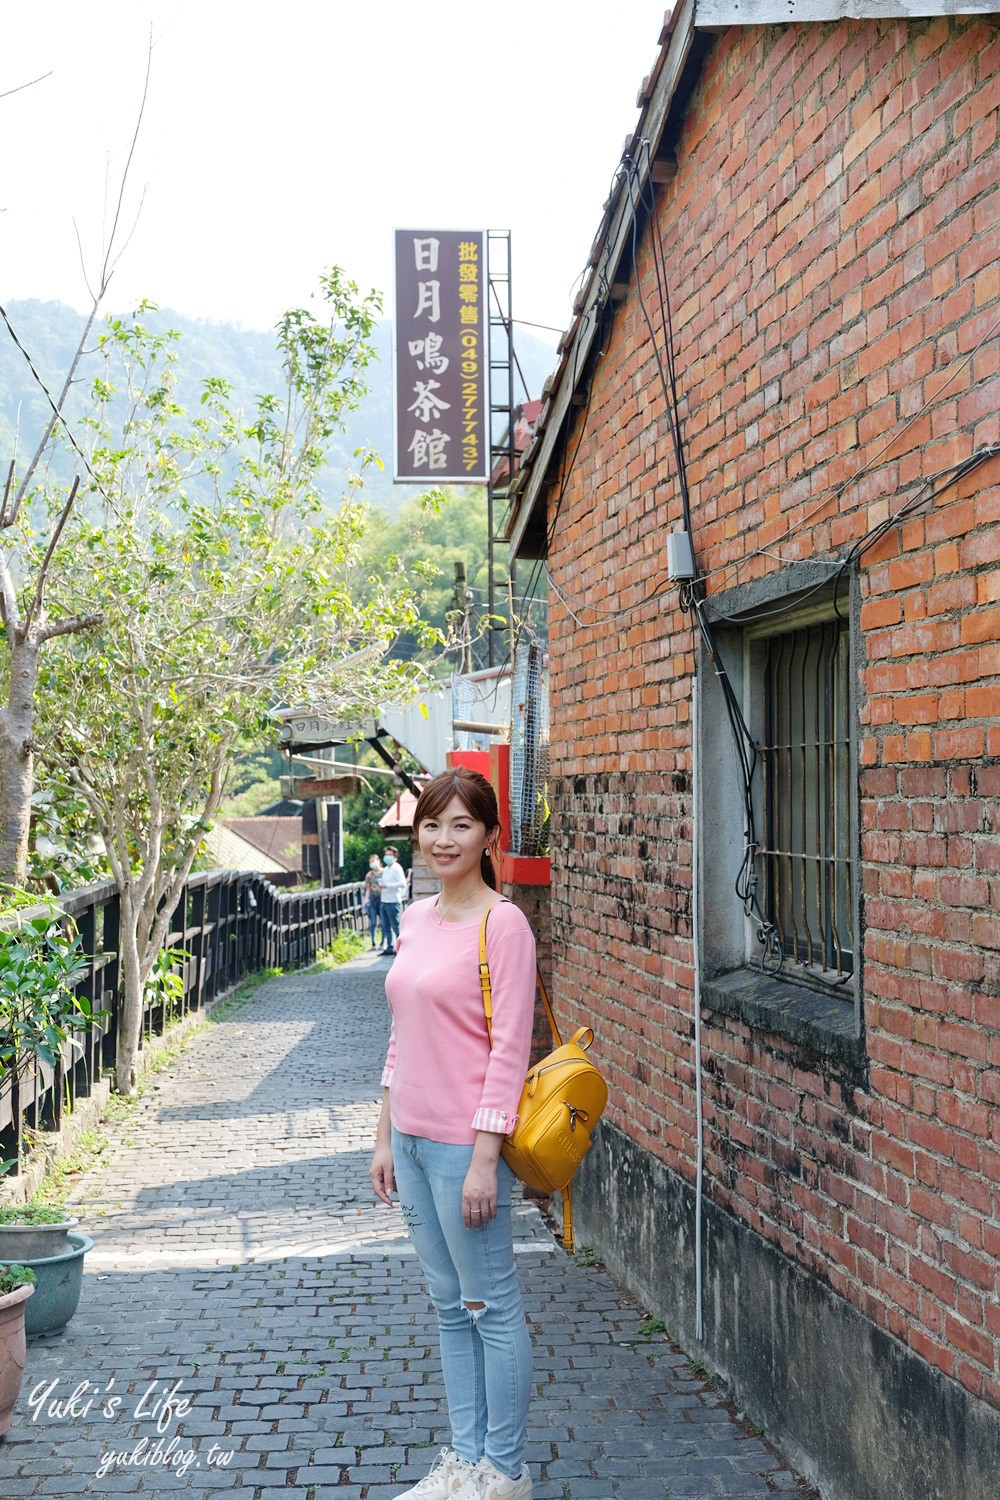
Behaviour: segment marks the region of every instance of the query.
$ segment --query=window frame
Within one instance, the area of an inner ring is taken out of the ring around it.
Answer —
[[[801,808],[795,808],[791,792],[776,814],[793,824],[801,813],[803,832],[800,849],[784,836],[781,841],[790,847],[780,850],[770,848],[772,811],[770,755],[778,752],[772,744],[768,719],[772,709],[767,693],[773,648],[787,639],[833,625],[841,638],[837,650],[846,648],[845,685],[842,714],[846,736],[848,761],[844,777],[848,798],[856,781],[856,736],[852,736],[851,656],[849,622],[831,607],[820,607],[790,614],[789,621],[777,627],[769,621],[747,627],[743,643],[746,655],[744,716],[761,748],[759,772],[753,790],[758,836],[758,887],[763,915],[780,926],[778,904],[769,897],[770,882],[778,877],[777,861],[787,859],[806,861],[816,858],[823,864],[837,860],[837,854],[806,850],[805,824],[818,818],[823,795],[816,778],[805,782]],[[839,902],[835,893],[825,904],[818,890],[821,874],[817,868],[817,901],[844,915],[851,940],[850,947],[833,939],[835,946],[850,953],[850,969],[837,982],[823,978],[810,961],[794,958],[784,947],[786,976],[822,991],[835,987],[853,995],[857,952],[857,795],[845,810],[847,826],[843,836],[847,846],[841,862],[846,861],[849,890],[846,902]],[[841,780],[836,771],[823,769],[818,776],[827,775],[834,786]],[[803,762],[816,745],[803,737]],[[830,934],[827,922],[820,922],[824,947]],[[808,946],[814,950],[819,944],[809,929]],[[840,716],[835,707],[831,715],[834,729]],[[796,947],[805,946],[797,935]]]
[[[750,1025],[775,1032],[819,1054],[837,1059],[855,1076],[864,1067],[862,935],[857,691],[860,647],[857,576],[851,572],[835,582],[830,564],[801,563],[712,597],[702,605],[731,684],[755,744],[761,739],[763,706],[761,676],[767,641],[839,615],[846,618],[847,669],[848,787],[854,800],[850,812],[851,913],[854,938],[854,981],[834,986],[822,984],[784,964],[778,972],[759,961],[766,951],[759,914],[746,915],[734,884],[745,851],[742,789],[737,768],[737,753],[712,657],[704,642],[698,646],[699,699],[695,737],[699,761],[697,818],[703,855],[699,870],[699,961],[703,1004],[742,1018]],[[763,768],[758,757],[753,789],[756,817],[761,818]]]

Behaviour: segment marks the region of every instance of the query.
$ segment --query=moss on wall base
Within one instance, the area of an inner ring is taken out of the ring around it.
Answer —
[[[760,1426],[794,1466],[832,1500],[964,1500],[994,1494],[1000,1463],[1000,1411],[977,1399],[877,1327],[815,1277],[807,1275],[772,1245],[706,1200],[703,1205],[703,1340],[695,1339],[695,1199],[693,1189],[605,1121],[574,1183],[574,1212],[578,1242],[593,1246],[610,1271],[664,1323],[671,1338],[721,1376],[751,1422]]]

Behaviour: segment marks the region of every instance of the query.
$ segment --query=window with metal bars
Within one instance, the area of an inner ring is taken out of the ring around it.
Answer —
[[[754,654],[758,657],[760,693],[761,817],[757,855],[761,905],[778,938],[787,973],[826,984],[847,984],[854,972],[853,803],[851,775],[849,643],[846,622],[834,617],[756,641]]]
[[[831,577],[830,563],[802,561],[725,591],[706,605],[714,646],[703,643],[698,663],[696,796],[699,830],[699,948],[703,998],[713,1010],[788,1039],[855,1077],[865,1066],[861,993],[863,956],[858,938],[862,896],[858,887],[857,712],[854,694],[860,644],[851,627],[860,606],[854,577]]]

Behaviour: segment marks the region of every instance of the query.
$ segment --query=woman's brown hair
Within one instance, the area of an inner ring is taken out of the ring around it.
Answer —
[[[459,766],[439,774],[424,786],[418,799],[413,817],[412,831],[415,839],[422,821],[439,817],[453,797],[457,796],[474,819],[484,824],[487,831],[488,846],[484,851],[481,861],[481,874],[485,883],[495,891],[498,887],[492,854],[499,840],[499,814],[496,794],[490,782],[478,772]]]

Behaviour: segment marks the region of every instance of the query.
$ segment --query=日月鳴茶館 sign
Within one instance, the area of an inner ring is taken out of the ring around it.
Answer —
[[[395,340],[394,344],[395,442],[394,478],[398,482],[483,484],[489,478],[487,293],[486,236],[483,231],[396,230],[395,235]]]

